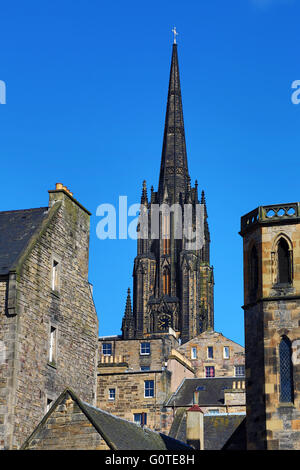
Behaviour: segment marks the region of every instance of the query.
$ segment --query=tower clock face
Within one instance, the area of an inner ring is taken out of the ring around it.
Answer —
[[[163,330],[167,329],[170,325],[170,319],[171,321],[170,315],[169,315],[164,314],[159,317],[158,324],[159,329]]]

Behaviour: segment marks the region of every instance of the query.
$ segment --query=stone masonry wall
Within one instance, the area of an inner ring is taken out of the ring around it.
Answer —
[[[166,371],[152,373],[146,372],[142,372],[136,373],[128,372],[112,374],[99,374],[98,378],[97,407],[129,421],[133,421],[133,413],[147,413],[147,427],[164,433],[170,426],[168,419],[168,412],[163,408],[163,404],[170,395],[170,373]],[[144,380],[154,380],[154,397],[144,397]],[[109,388],[115,388],[116,392],[115,400],[109,400]]]
[[[0,282],[0,448],[6,448],[9,444],[8,437],[12,430],[11,427],[11,419],[10,412],[12,404],[12,396],[11,392],[13,384],[13,380],[14,362],[13,362],[15,342],[14,341],[17,324],[15,316],[8,316],[6,306],[7,281],[4,280]]]
[[[246,348],[247,419],[247,431],[248,449],[300,449],[300,367],[299,363],[300,323],[300,224],[291,223],[283,225],[276,224],[260,227],[255,230],[245,234],[244,239],[245,318]],[[294,399],[292,403],[280,403],[280,370],[279,345],[283,335],[288,337],[292,345]],[[288,238],[290,246],[293,279],[291,285],[278,285],[277,279],[276,243],[282,235]],[[256,298],[250,297],[248,280],[249,272],[249,255],[254,242],[256,244],[259,260],[258,286]]]
[[[180,346],[177,350],[188,358],[194,368],[197,377],[205,377],[205,366],[215,366],[215,377],[231,376],[231,377],[235,376],[235,366],[244,365],[245,361],[244,348],[240,345],[223,336],[222,334],[212,330],[208,330],[194,338],[188,342]],[[207,349],[209,346],[213,346],[213,359],[208,358]],[[229,346],[229,359],[224,358],[223,349],[225,346]],[[197,358],[193,360],[191,353],[194,346],[197,350]]]
[[[104,439],[99,434],[76,403],[67,395],[63,402],[54,410],[46,421],[29,441],[25,448],[27,450],[110,450]]]
[[[17,278],[18,304],[18,313],[16,318],[18,333],[15,337],[17,354],[15,360],[16,380],[13,392],[12,426],[13,436],[12,447],[18,448],[33,430],[45,414],[47,400],[54,400],[68,385],[85,401],[94,404],[96,397],[96,367],[98,322],[87,276],[88,268],[89,216],[74,200],[62,191],[56,191],[50,195],[50,206],[57,200],[61,200],[62,206],[27,257]],[[57,336],[55,362],[49,363],[50,327],[56,328]],[[51,285],[51,277],[53,258],[59,262],[59,289],[53,292]]]
[[[99,362],[105,361],[105,357],[102,352],[102,345],[106,343],[112,344],[112,361],[117,362],[121,360],[126,363],[135,371],[140,371],[142,366],[149,366],[151,370],[160,370],[164,367],[173,348],[178,346],[177,340],[171,336],[167,336],[157,339],[149,339],[145,338],[142,340],[121,340],[118,338],[107,338],[99,340]],[[140,353],[140,343],[150,342],[150,355],[144,355]]]

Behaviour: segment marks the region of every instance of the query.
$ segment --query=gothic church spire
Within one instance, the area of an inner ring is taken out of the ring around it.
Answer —
[[[183,198],[187,188],[188,176],[188,170],[184,125],[180,81],[177,48],[176,42],[173,45],[170,74],[165,124],[162,153],[158,192],[159,200],[161,200],[166,186],[172,203],[180,201],[180,193]]]

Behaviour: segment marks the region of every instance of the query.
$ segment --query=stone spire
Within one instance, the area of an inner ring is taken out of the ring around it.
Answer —
[[[158,192],[159,201],[163,197],[165,186],[167,186],[171,202],[179,202],[181,192],[183,199],[187,188],[188,175],[188,171],[184,124],[180,82],[177,49],[177,43],[173,45],[167,104],[161,163]]]
[[[147,191],[146,181],[144,179],[143,183],[141,199],[141,204],[147,205],[148,202]]]
[[[122,327],[123,339],[132,339],[134,336],[134,319],[132,313],[131,301],[130,288],[128,288],[127,295],[125,310],[125,311],[122,323]]]

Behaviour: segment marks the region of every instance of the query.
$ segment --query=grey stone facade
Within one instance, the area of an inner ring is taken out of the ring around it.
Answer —
[[[47,407],[62,391],[66,386],[70,386],[85,400],[94,405],[96,398],[96,373],[98,322],[88,279],[89,226],[90,213],[79,204],[65,188],[49,191],[49,208],[44,208],[40,221],[25,247],[18,255],[16,261],[2,277],[0,284],[0,339],[3,351],[0,367],[0,424],[0,447],[6,449],[18,448],[33,430],[45,413]],[[30,214],[24,210],[23,219]],[[14,218],[15,211],[8,214]],[[13,232],[13,222],[9,228]]]
[[[247,449],[285,450],[290,449],[300,450],[300,363],[299,359],[300,333],[300,265],[299,261],[300,245],[300,218],[299,203],[259,207],[242,218],[241,235],[243,236],[244,256],[244,298],[245,326],[246,376],[247,426]]]

